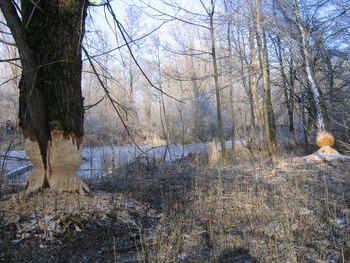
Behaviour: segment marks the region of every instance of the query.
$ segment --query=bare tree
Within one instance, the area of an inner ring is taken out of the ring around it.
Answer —
[[[268,71],[267,67],[268,67],[267,55],[264,53],[267,52],[266,47],[263,46],[262,36],[261,21],[261,0],[256,0],[255,3],[256,12],[255,23],[256,36],[258,48],[259,58],[261,68],[263,85],[264,90],[263,111],[264,124],[266,140],[267,149],[270,157],[273,163],[277,162],[275,154],[276,148],[276,138],[274,128],[274,115],[272,106],[271,95],[270,83],[268,77]]]
[[[234,92],[234,84],[233,78],[234,80],[233,63],[233,57],[232,36],[231,38],[233,20],[229,15],[228,8],[228,4],[226,0],[224,2],[225,14],[227,17],[227,37],[228,59],[227,64],[228,62],[229,82],[229,89],[230,87],[229,96],[229,104],[231,115],[231,122],[232,120],[231,129],[231,148],[232,160],[234,160],[236,156],[235,147],[235,137],[236,139],[235,132],[236,134],[235,127],[235,113]]]
[[[211,52],[213,67],[214,82],[216,98],[217,108],[218,127],[219,131],[219,136],[221,147],[221,153],[222,157],[223,165],[227,165],[227,153],[225,143],[224,131],[223,127],[222,114],[222,110],[219,79],[219,74],[217,62],[216,49],[215,29],[214,24],[214,17],[216,5],[214,0],[211,0],[211,4],[209,8],[205,6],[201,0],[201,3],[207,14],[209,18],[209,25],[211,44]]]

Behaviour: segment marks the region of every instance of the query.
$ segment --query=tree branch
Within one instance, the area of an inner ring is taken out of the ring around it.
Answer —
[[[129,128],[122,117],[121,113],[120,112],[116,106],[116,101],[112,98],[110,93],[97,72],[97,71],[90,56],[84,46],[82,46],[83,51],[88,59],[88,60],[93,71],[94,71],[97,78],[101,86],[104,90],[107,97],[110,101],[112,106],[117,114],[127,132],[129,138],[132,142],[142,153],[144,152],[138,145],[134,139],[131,133]]]
[[[144,71],[138,62],[133,53],[128,42],[125,34],[121,24],[117,19],[115,14],[110,4],[107,4],[107,8],[110,13],[112,16],[125,43],[133,60],[137,67],[140,71],[147,81],[151,86],[152,87],[168,97],[178,102],[184,103],[183,102],[174,97],[167,93],[162,90],[153,84],[153,83]]]
[[[90,57],[95,59],[97,57],[105,55],[113,52],[124,47],[128,44],[133,43],[135,43],[149,36],[158,30],[164,25],[170,21],[171,20],[169,20],[161,23],[160,25],[153,29],[149,32],[142,36],[136,39],[132,39],[132,40],[111,49],[102,53],[97,54],[95,55],[91,55]]]
[[[20,60],[20,58],[14,58],[10,59],[0,59],[0,63],[5,62],[9,62],[16,61]]]
[[[0,30],[0,32],[1,34],[10,35],[12,36],[12,33]]]
[[[29,63],[33,63],[34,56],[32,56],[32,52],[25,40],[25,29],[22,23],[22,22],[17,14],[16,8],[12,2],[11,0],[1,0],[0,3],[0,8],[6,20],[7,24],[7,25],[10,29],[17,46],[22,61]]]
[[[101,102],[104,100],[105,96],[102,97],[102,98],[95,103],[90,105],[84,106],[84,111],[88,110],[96,106]]]
[[[157,12],[162,16],[168,17],[173,20],[176,20],[182,22],[186,24],[192,25],[198,27],[204,28],[208,30],[209,30],[209,27],[206,26],[201,24],[196,23],[177,17],[177,14],[173,15],[166,13],[152,6],[144,1],[140,1],[144,4],[149,8]]]
[[[5,23],[1,21],[0,20],[0,24],[5,25],[3,26],[7,27],[9,26]]]
[[[10,42],[0,39],[0,43],[2,43],[6,45],[12,46],[16,46],[16,43]]]

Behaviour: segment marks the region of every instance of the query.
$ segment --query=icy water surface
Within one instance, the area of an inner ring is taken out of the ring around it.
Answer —
[[[77,172],[78,176],[82,178],[87,178],[95,176],[102,176],[112,172],[115,169],[124,165],[132,162],[139,158],[151,160],[164,160],[167,162],[171,162],[179,158],[188,156],[189,153],[202,153],[208,151],[210,144],[208,143],[193,143],[186,145],[152,146],[141,146],[137,147],[132,145],[122,146],[85,147],[82,150],[82,163]],[[0,174],[7,176],[16,176],[20,180],[24,180],[25,178],[30,172],[31,163],[23,150],[19,151],[10,151],[6,155],[12,158],[5,160],[0,160]],[[231,147],[231,142],[227,140],[226,145],[227,149]],[[242,143],[241,141],[236,141],[236,145]],[[1,151],[1,155],[5,155],[5,153]],[[220,148],[219,142],[217,147]]]

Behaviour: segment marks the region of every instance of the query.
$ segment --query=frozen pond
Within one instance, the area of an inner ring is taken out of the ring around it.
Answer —
[[[133,162],[138,158],[142,158],[150,160],[165,160],[166,162],[170,162],[182,157],[186,157],[190,153],[202,153],[208,151],[211,143],[194,143],[186,145],[152,146],[115,146],[93,147],[83,147],[82,152],[82,164],[77,172],[78,176],[82,178],[98,176],[102,176],[112,172],[115,169],[129,163]],[[9,176],[16,176],[20,180],[24,180],[29,173],[32,165],[24,151],[11,151],[7,153],[8,158],[6,160],[0,159],[0,173],[6,177]],[[231,142],[227,140],[226,145],[227,148],[231,148]],[[236,144],[241,144],[241,141],[236,141]],[[217,147],[220,148],[219,142]],[[0,154],[5,155],[2,151]]]

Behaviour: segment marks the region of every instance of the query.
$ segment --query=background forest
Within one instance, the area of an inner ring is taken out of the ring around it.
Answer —
[[[271,97],[270,110],[272,129],[276,129],[280,143],[291,142],[308,144],[315,119],[312,97],[303,55],[303,47],[310,51],[311,67],[322,95],[331,129],[340,140],[344,141],[348,135],[345,127],[349,121],[349,55],[350,17],[348,1],[290,1],[286,0],[266,1],[230,1],[187,2],[181,1],[137,2],[119,7],[117,2],[111,2],[116,6],[115,11],[103,6],[90,6],[84,45],[92,59],[85,58],[83,80],[84,103],[86,108],[85,127],[88,143],[104,145],[113,143],[130,144],[129,134],[137,138],[138,142],[157,138],[170,143],[187,143],[195,141],[207,141],[220,137],[221,132],[226,139],[235,137],[253,142],[263,135],[263,120],[264,98]],[[15,47],[6,25],[2,22],[0,26],[1,44],[1,73],[1,121],[10,120],[16,123],[18,104],[18,83],[20,74]],[[306,31],[306,43],[302,43],[301,28]],[[262,76],[263,69],[266,73],[267,84]]]

